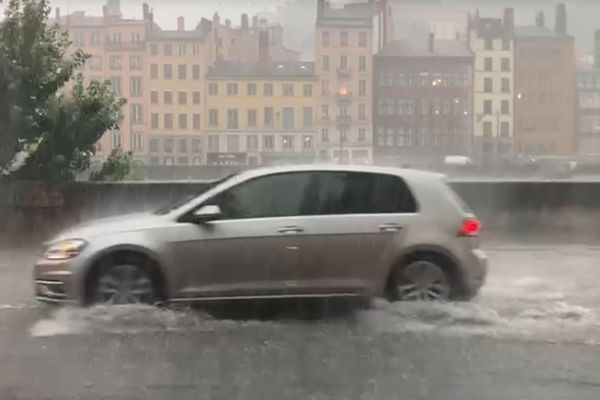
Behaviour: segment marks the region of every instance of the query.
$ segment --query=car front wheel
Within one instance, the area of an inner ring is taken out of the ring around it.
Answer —
[[[402,267],[395,270],[390,283],[390,288],[393,300],[398,301],[446,301],[450,298],[451,286],[447,274],[439,264],[432,260],[423,259],[421,260],[412,260]]]
[[[109,264],[102,267],[94,280],[92,287],[93,294],[92,299],[94,304],[109,304],[113,305],[134,304],[138,303],[143,304],[155,304],[157,301],[155,286],[150,276],[145,269],[141,267],[139,260],[125,259],[116,259]]]

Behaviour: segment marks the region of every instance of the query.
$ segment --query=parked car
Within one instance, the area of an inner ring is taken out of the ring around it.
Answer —
[[[48,243],[34,269],[36,298],[43,301],[68,302],[84,305],[99,303],[124,303],[191,302],[220,299],[297,298],[314,297],[362,297],[385,296],[393,300],[430,300],[471,299],[483,284],[487,268],[487,256],[478,248],[480,223],[444,181],[443,175],[404,169],[357,166],[289,166],[250,170],[232,176],[199,195],[155,212],[103,219],[67,231]]]

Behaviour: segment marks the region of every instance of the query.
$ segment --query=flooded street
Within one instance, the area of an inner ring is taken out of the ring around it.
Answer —
[[[463,399],[465,394],[478,399],[598,399],[600,381],[594,372],[600,365],[600,272],[597,267],[600,247],[496,245],[487,248],[491,264],[489,279],[478,298],[470,303],[432,304],[375,302],[371,310],[339,313],[320,318],[305,319],[289,314],[269,319],[213,317],[200,310],[161,310],[143,306],[99,307],[88,309],[42,307],[31,300],[30,275],[34,255],[24,251],[3,251],[0,258],[0,364],[12,366],[0,376],[0,398],[90,399],[95,398],[160,399],[172,396],[179,398],[268,399],[280,397],[296,399],[349,399],[432,398]]]

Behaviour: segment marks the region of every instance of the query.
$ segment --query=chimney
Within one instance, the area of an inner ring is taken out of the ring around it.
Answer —
[[[269,51],[269,35],[267,31],[260,31],[259,36],[259,46],[258,63],[261,68],[267,69],[271,63]]]
[[[225,22],[225,24],[227,28],[231,28],[231,21],[230,19],[226,19]]]
[[[216,11],[213,15],[213,27],[217,30],[220,24],[220,18],[218,13]]]
[[[567,18],[566,7],[564,3],[561,3],[556,6],[556,19],[555,32],[557,33],[566,34],[567,32]]]
[[[183,16],[179,16],[177,19],[177,30],[180,31],[185,31],[185,20]]]
[[[596,68],[600,69],[600,29],[599,29],[595,31],[594,42],[594,59]]]
[[[258,16],[254,16],[252,20],[252,25],[253,27],[257,27],[258,25]]]
[[[102,8],[103,16],[104,20],[107,20],[109,16],[109,9],[107,5],[104,5]]]
[[[428,49],[429,53],[434,53],[435,47],[435,35],[432,31],[430,34],[429,32],[428,43]]]
[[[244,30],[248,30],[249,26],[249,22],[248,15],[246,14],[242,14],[241,17],[241,29]]]
[[[536,16],[536,26],[539,27],[544,27],[545,25],[545,16],[543,11],[539,11],[539,12]]]
[[[122,16],[120,8],[120,0],[107,0],[108,14],[111,16],[116,16],[120,18]]]
[[[149,14],[149,5],[147,3],[143,3],[142,7],[143,9],[143,18],[146,22],[148,20]]]
[[[57,23],[61,22],[60,21],[60,9],[61,8],[57,7],[55,9],[55,18]]]
[[[511,30],[514,29],[514,9],[512,8],[505,8],[504,11],[504,17],[503,19],[504,27]]]
[[[322,17],[324,12],[325,6],[325,0],[318,0],[317,7],[317,18]]]

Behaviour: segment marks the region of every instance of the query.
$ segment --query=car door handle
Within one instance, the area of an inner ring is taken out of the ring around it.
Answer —
[[[402,226],[396,223],[386,223],[379,226],[379,230],[383,232],[393,232],[400,231],[402,228]]]
[[[280,233],[287,234],[298,233],[303,232],[303,228],[302,228],[298,226],[283,226],[285,227],[281,227],[276,230]]]

